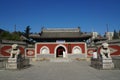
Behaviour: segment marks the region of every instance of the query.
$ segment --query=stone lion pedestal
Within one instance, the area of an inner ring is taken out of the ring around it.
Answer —
[[[110,45],[107,43],[103,43],[101,49],[100,48],[100,53],[102,61],[102,68],[105,69],[113,69],[114,67],[114,63],[113,65],[112,59],[110,55],[110,50],[108,46]]]
[[[6,69],[17,69],[18,67],[18,63],[16,58],[8,58],[8,61],[6,65]]]
[[[112,59],[102,59],[102,69],[114,69],[114,65],[112,61]]]
[[[18,62],[18,56],[20,53],[20,51],[17,44],[13,44],[12,47],[11,53],[9,59],[8,57],[8,62],[6,64],[6,69],[18,69],[18,64],[19,66],[20,62]]]
[[[91,58],[91,66],[99,69],[114,69],[114,65],[112,61],[112,59],[110,55],[110,50],[107,43],[103,43],[101,49],[100,48],[100,53],[98,57],[96,59],[94,58],[95,57]]]
[[[100,58],[96,59],[91,58],[91,66],[97,69],[101,69],[106,70],[114,69],[114,65],[112,61],[112,59],[98,59]]]

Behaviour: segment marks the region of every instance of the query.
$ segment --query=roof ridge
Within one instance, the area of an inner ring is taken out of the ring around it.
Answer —
[[[44,32],[79,32],[81,31],[77,28],[47,28],[42,30]]]

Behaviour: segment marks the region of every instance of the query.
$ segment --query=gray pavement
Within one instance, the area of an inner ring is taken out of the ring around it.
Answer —
[[[53,62],[45,61],[41,62],[40,61],[36,62],[31,62],[32,66],[28,68],[20,70],[0,70],[0,80],[120,80],[120,70],[98,70],[93,68],[89,66],[90,64],[90,62],[84,61],[78,61],[62,62]]]

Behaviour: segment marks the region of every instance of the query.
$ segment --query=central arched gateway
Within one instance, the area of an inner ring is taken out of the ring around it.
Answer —
[[[55,55],[55,58],[62,57],[63,59],[63,51],[65,51],[67,55],[67,49],[65,45],[59,44],[55,47],[54,51]]]
[[[63,57],[63,51],[65,51],[64,47],[60,46],[59,46],[56,51],[56,57]]]

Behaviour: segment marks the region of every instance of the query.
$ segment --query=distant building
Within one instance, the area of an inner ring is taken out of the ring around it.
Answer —
[[[98,37],[98,32],[92,32],[92,39],[94,39]]]
[[[95,46],[96,42],[103,41],[107,40],[107,38],[102,36],[97,33],[99,32],[92,32],[92,36],[90,46]]]
[[[106,32],[106,34],[105,35],[108,40],[112,40],[114,35],[114,32]]]

